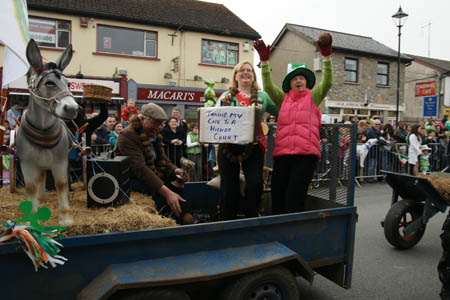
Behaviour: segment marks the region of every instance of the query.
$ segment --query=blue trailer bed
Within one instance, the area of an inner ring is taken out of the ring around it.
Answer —
[[[334,165],[326,181],[322,182],[319,187],[311,189],[306,204],[307,211],[297,213],[157,229],[72,237],[63,239],[62,255],[68,259],[64,266],[36,271],[17,242],[0,244],[0,281],[2,285],[2,299],[90,299],[95,300],[108,298],[122,292],[161,287],[176,287],[191,295],[199,295],[199,289],[211,289],[215,299],[227,286],[249,274],[280,266],[295,276],[301,276],[312,283],[315,274],[321,274],[344,288],[351,288],[352,270],[357,213],[353,201],[355,154],[354,138],[350,149],[350,159],[344,172],[339,172],[337,156],[338,127],[330,126],[330,159]],[[193,183],[186,188],[188,197],[204,200],[217,194],[207,191],[204,183]],[[355,136],[356,129],[346,125],[349,135]]]

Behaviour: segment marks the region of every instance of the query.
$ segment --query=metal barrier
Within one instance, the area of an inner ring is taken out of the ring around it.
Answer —
[[[390,146],[378,145],[372,146],[367,156],[363,161],[363,166],[361,167],[361,158],[356,155],[355,174],[355,178],[357,183],[364,181],[371,182],[377,180],[382,180],[383,174],[380,172],[384,170],[402,173],[410,173],[409,165],[403,156],[407,157],[408,153],[408,144],[396,143]],[[321,182],[329,181],[332,173],[333,175],[333,165],[330,157],[334,156],[332,140],[328,139],[326,131],[330,130],[332,131],[341,128],[345,128],[353,125],[337,124],[323,124],[321,127],[321,155],[322,157],[317,166],[312,183],[313,188],[320,186]],[[444,170],[449,164],[448,158],[445,153],[445,147],[439,143],[429,143],[428,146],[432,149],[430,155],[430,171],[433,172]],[[345,176],[349,176],[348,169],[350,168],[349,159],[350,155],[349,150],[340,149],[338,145],[338,155],[340,156],[337,167],[338,171],[337,177],[339,182],[345,181]],[[268,150],[266,154],[266,161],[265,165],[272,168],[273,164],[272,154],[276,132],[276,124],[266,124],[269,126],[268,141]]]
[[[337,184],[340,185],[351,177],[351,170],[353,166],[350,160],[352,156],[349,144],[343,146],[342,139],[348,143],[353,142],[350,129],[354,126],[349,124],[324,124],[321,128],[321,159],[318,163],[315,171],[312,183],[312,190],[317,189],[326,182],[329,182],[334,175],[336,180]],[[382,179],[384,175],[380,172],[384,170],[402,173],[409,173],[409,164],[404,160],[400,154],[407,156],[408,152],[408,144],[396,143],[389,147],[381,145],[375,145],[371,147],[363,162],[363,167],[361,167],[361,158],[356,155],[355,172],[355,178],[357,183],[365,181],[369,182]],[[431,148],[430,161],[430,171],[440,171],[444,169],[448,166],[447,156],[445,154],[445,148],[439,143],[427,144]],[[214,177],[213,169],[216,164],[214,147],[209,147],[208,149],[202,148],[201,163],[201,181],[208,180]],[[273,168],[273,159],[272,155],[276,133],[277,124],[267,124],[269,128],[267,136],[267,151],[265,155],[265,166],[269,168]],[[174,146],[169,148],[165,144],[165,150],[169,159],[176,164],[180,156],[189,157],[185,152],[184,146]],[[198,177],[191,171],[191,181],[197,181]],[[406,148],[402,154],[402,145]]]
[[[377,179],[380,180],[383,176],[382,172],[383,170],[401,173],[410,173],[410,165],[407,160],[408,152],[408,145],[403,143],[396,143],[391,146],[377,145],[372,146],[367,156],[363,162],[363,167],[361,167],[360,160],[362,158],[357,158],[358,162],[357,166],[356,177],[359,181],[371,182]],[[445,149],[440,143],[431,143],[427,145],[431,148],[429,159],[430,163],[430,172],[435,172],[443,170],[448,164],[447,157],[445,154]]]
[[[212,179],[215,175],[213,170],[216,165],[216,157],[215,148],[213,144],[209,144],[208,147],[202,147],[202,151],[199,156],[195,155],[190,155],[186,153],[186,147],[183,145],[164,145],[164,149],[168,159],[178,167],[181,167],[180,162],[181,157],[187,158],[191,160],[195,163],[195,167],[190,170],[190,182],[202,181],[206,181]]]

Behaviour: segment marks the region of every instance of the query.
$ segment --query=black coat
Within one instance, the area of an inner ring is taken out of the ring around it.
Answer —
[[[180,160],[183,155],[184,157],[186,141],[186,136],[185,132],[182,127],[177,127],[175,134],[169,127],[165,127],[161,130],[161,134],[163,138],[163,142],[165,146],[167,153],[166,151],[168,157],[176,166],[180,167]],[[178,139],[182,141],[182,145],[175,145],[170,142],[175,139]]]

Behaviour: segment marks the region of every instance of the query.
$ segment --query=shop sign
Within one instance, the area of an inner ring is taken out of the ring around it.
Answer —
[[[40,43],[44,43],[55,44],[56,42],[56,21],[29,18],[29,27],[30,35],[36,42]]]
[[[432,96],[436,95],[436,81],[429,81],[431,82],[426,82],[416,83],[415,90],[415,96],[417,97],[421,97]]]
[[[66,77],[66,78],[70,83],[70,92],[81,93],[83,92],[83,86],[87,84],[93,84],[100,85],[112,88],[112,94],[119,94],[119,82],[115,82],[112,80],[104,80],[86,79],[82,79]],[[25,75],[9,84],[9,88],[14,89],[20,89],[27,90],[28,88]]]
[[[176,90],[172,89],[143,88],[138,88],[137,96],[138,100],[164,101],[177,102],[202,103],[203,103],[204,93],[203,91]],[[217,98],[221,95],[216,93]]]
[[[69,80],[70,84],[70,91],[73,92],[78,92],[82,93],[83,91],[83,86],[87,84],[92,84],[105,86],[111,88],[112,88],[112,93],[115,94],[119,94],[119,83],[111,80],[103,80],[87,79],[67,78]]]
[[[434,96],[430,97],[425,97],[424,100],[424,117],[432,117],[436,116],[437,112],[437,96]]]
[[[350,108],[363,108],[368,106],[361,102],[342,101],[336,101],[328,100],[326,103],[327,107],[331,107]]]
[[[443,115],[448,115],[446,116],[450,115],[450,107],[445,107],[443,110]]]

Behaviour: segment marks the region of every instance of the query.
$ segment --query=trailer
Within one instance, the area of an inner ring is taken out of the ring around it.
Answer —
[[[2,299],[70,299],[87,300],[116,299],[225,299],[302,299],[296,280],[300,276],[312,284],[315,276],[319,274],[347,289],[351,287],[355,233],[357,215],[354,203],[355,143],[356,127],[344,125],[329,125],[329,159],[332,166],[329,177],[316,188],[311,188],[304,212],[260,217],[148,230],[70,237],[62,239],[62,253],[68,260],[64,265],[35,272],[18,242],[0,243],[0,281],[2,285]],[[205,201],[210,204],[217,200],[218,194],[201,182],[186,184],[185,197],[188,201]],[[339,127],[346,127],[347,135],[351,136],[348,159],[345,166],[338,156],[339,139],[342,134]]]

